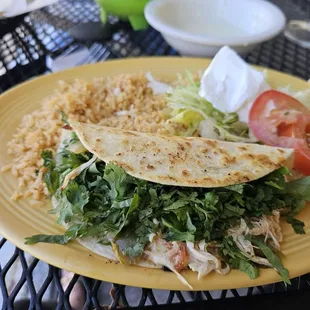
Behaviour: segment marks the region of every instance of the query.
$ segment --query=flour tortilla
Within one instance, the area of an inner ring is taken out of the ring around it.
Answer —
[[[235,143],[201,138],[170,137],[124,130],[71,121],[70,124],[85,148],[106,163],[111,162],[123,168],[129,175],[149,181],[166,185],[194,187],[222,187],[252,181],[260,178],[283,166],[290,168],[293,162],[293,150],[254,144]]]

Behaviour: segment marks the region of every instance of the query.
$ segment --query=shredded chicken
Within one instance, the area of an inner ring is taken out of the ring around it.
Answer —
[[[280,245],[279,243],[282,242],[283,238],[283,237],[280,224],[280,212],[278,211],[273,211],[273,215],[267,217],[268,219],[272,224],[271,226],[270,224],[270,229],[271,233],[275,238],[277,242],[277,243],[276,243],[273,238],[273,246],[278,250],[280,249]]]
[[[164,266],[168,268],[173,272],[174,272],[180,281],[191,289],[194,289],[188,282],[178,271],[176,267],[176,263],[174,259],[180,251],[180,242],[168,242],[163,239],[158,237],[150,244],[145,252],[148,259],[156,265],[160,265]]]
[[[250,241],[246,240],[245,236],[249,235],[256,236],[265,236],[265,241],[270,238],[273,247],[278,250],[280,249],[280,243],[283,238],[280,225],[280,211],[273,211],[273,216],[266,216],[264,215],[260,218],[255,218],[251,219],[251,224],[254,228],[249,228],[244,219],[240,219],[240,225],[235,227],[228,230],[228,235],[232,236],[237,246],[242,253],[251,260],[256,263],[270,267],[273,267],[266,258],[256,256],[254,251],[254,247]]]
[[[243,254],[245,256],[251,260],[252,261],[258,264],[263,265],[270,267],[272,267],[272,266],[269,261],[265,258],[260,257],[255,255],[254,248],[254,247],[250,241],[245,239],[245,236],[243,235],[234,235],[232,236],[236,244],[239,249]]]
[[[90,160],[76,168],[66,175],[62,186],[61,189],[64,190],[68,185],[70,181],[70,180],[74,179],[84,170],[91,166],[97,159],[97,158],[94,154],[93,156]]]
[[[233,228],[228,230],[228,234],[233,236],[234,235],[254,235],[252,236],[264,235],[266,241],[269,237],[272,241],[274,246],[278,251],[280,248],[280,243],[283,238],[280,225],[280,211],[273,211],[273,216],[266,216],[264,215],[260,218],[254,218],[250,221],[253,227],[251,230],[247,225],[245,221],[242,218],[239,226]]]
[[[189,268],[194,271],[198,272],[198,280],[199,280],[209,273],[214,270],[218,273],[222,275],[226,275],[230,272],[230,268],[227,264],[223,269],[222,263],[218,258],[211,254],[206,250],[206,245],[205,241],[199,242],[198,246],[195,247],[194,243],[186,241],[186,243],[189,256]]]

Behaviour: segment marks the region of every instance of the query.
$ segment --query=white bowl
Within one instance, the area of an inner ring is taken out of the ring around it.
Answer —
[[[279,34],[284,28],[286,23],[286,19],[283,13],[278,7],[271,3],[263,0],[153,0],[145,7],[145,15],[148,22],[152,27],[159,31],[167,42],[169,44],[184,56],[214,56],[222,46],[227,45],[235,49],[238,53],[245,54],[262,42],[272,38]]]

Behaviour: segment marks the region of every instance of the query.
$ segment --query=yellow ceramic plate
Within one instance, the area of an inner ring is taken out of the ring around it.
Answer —
[[[36,234],[62,234],[65,229],[55,224],[55,217],[46,213],[51,207],[48,201],[44,207],[34,207],[24,200],[13,202],[10,198],[17,186],[17,180],[9,173],[0,173],[0,234],[20,248],[40,259],[58,267],[89,277],[111,282],[134,286],[161,289],[184,290],[189,289],[178,280],[174,274],[160,270],[143,268],[134,266],[126,266],[110,261],[91,252],[75,242],[65,245],[39,244],[31,246],[24,245],[24,238]],[[26,114],[38,108],[42,99],[51,94],[56,87],[59,80],[71,80],[77,78],[81,78],[89,80],[94,77],[107,76],[113,76],[123,73],[145,72],[150,71],[157,77],[167,79],[175,79],[177,73],[188,69],[194,72],[200,69],[204,69],[209,65],[210,60],[178,58],[142,58],[132,60],[112,61],[79,67],[74,69],[37,78],[12,89],[0,96],[0,139],[2,147],[0,153],[0,166],[10,162],[5,146],[14,133],[22,117]],[[291,278],[310,272],[310,208],[306,208],[299,217],[305,222],[307,234],[303,236],[296,235],[288,225],[283,223],[284,240],[282,244],[283,260],[284,265],[289,269]],[[204,290],[236,288],[266,284],[281,280],[273,269],[264,269],[257,280],[251,280],[241,272],[234,270],[227,276],[221,276],[215,273],[207,276],[201,281],[197,281],[197,274],[187,270],[184,274],[195,290]],[[269,71],[269,77],[274,87],[290,85],[296,90],[301,90],[309,88],[309,84],[302,80],[274,71]]]

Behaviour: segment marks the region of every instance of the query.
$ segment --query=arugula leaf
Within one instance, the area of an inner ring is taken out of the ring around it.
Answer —
[[[240,206],[245,207],[245,204],[242,194],[234,193],[234,194],[233,196],[236,201]]]
[[[245,212],[246,210],[244,208],[240,208],[240,207],[227,204],[225,204],[225,212],[220,216],[224,218],[234,216],[242,216]]]
[[[63,178],[68,173],[72,170],[78,167],[87,161],[92,157],[91,153],[87,152],[86,153],[76,154],[72,152],[71,152],[67,149],[63,149],[61,152],[57,153],[56,158],[55,157],[57,165],[55,169],[61,173]]]
[[[71,132],[71,138],[69,143],[72,144],[74,144],[80,142],[80,140],[75,132]]]
[[[51,195],[55,194],[56,191],[59,186],[59,176],[58,172],[54,170],[55,171],[49,171],[45,172],[44,176],[44,180],[47,187],[48,191]]]
[[[224,256],[229,257],[229,262],[232,267],[240,270],[248,275],[250,279],[256,279],[259,275],[259,270],[257,266],[246,257],[244,255],[239,249],[236,245],[232,237],[225,237],[222,244],[223,248],[222,247],[222,252]]]
[[[245,185],[243,184],[235,184],[237,185],[232,185],[225,187],[227,189],[231,191],[238,192],[236,193],[243,194],[244,188]]]
[[[222,241],[221,246],[222,246],[221,251],[223,255],[223,256],[228,257],[232,259],[240,259],[244,260],[248,259],[244,256],[235,243],[232,237],[230,236],[225,236]]]
[[[87,189],[84,185],[80,185],[76,182],[72,181],[70,183],[65,190],[64,193],[66,195],[67,199],[75,208],[75,210],[77,209],[81,212],[83,213],[83,209],[85,205],[89,202],[89,197],[90,197],[89,193]]]
[[[194,242],[195,240],[195,236],[189,232],[181,232],[175,229],[173,229],[165,235],[167,240],[170,241],[187,241]]]
[[[118,245],[119,249],[123,254],[128,256],[132,258],[137,257],[139,257],[142,253],[144,249],[144,247],[148,240],[148,238],[142,239],[144,240],[139,240],[139,237],[137,232],[133,232],[128,228],[118,235],[116,242],[117,246]]]
[[[54,168],[55,166],[55,161],[53,157],[53,154],[51,150],[43,150],[41,153],[41,157],[43,160],[43,166],[49,168]]]
[[[265,184],[273,187],[280,190],[284,189],[283,185],[281,184],[279,184],[273,181],[266,181]]]
[[[310,176],[293,181],[289,182],[285,184],[285,188],[286,192],[291,194],[298,195],[304,199],[305,200],[310,201]]]
[[[305,226],[304,222],[301,221],[295,218],[289,216],[288,218],[287,216],[287,222],[291,224],[293,228],[295,233],[298,234],[305,234],[304,226]]]
[[[219,202],[219,198],[216,194],[216,193],[212,191],[210,192],[205,193],[204,199],[204,203],[207,203],[209,208],[212,207],[213,207]]]
[[[73,215],[73,210],[74,206],[69,202],[66,195],[63,195],[61,190],[59,188],[55,194],[55,196],[57,200],[57,207],[55,210],[56,213],[58,213],[58,217],[57,222],[58,224],[62,224],[71,222]],[[71,182],[70,184],[67,186],[71,186]]]
[[[281,276],[282,280],[285,284],[286,285],[291,283],[289,279],[289,271],[285,268],[284,267],[281,261],[271,249],[265,242],[256,237],[252,237],[254,238],[251,238],[251,242],[256,245],[260,248],[264,255],[273,267],[278,271]]]
[[[144,250],[144,245],[139,243],[137,243],[132,247],[127,247],[124,249],[123,254],[132,258],[141,256]]]
[[[67,242],[71,239],[68,236],[64,235],[50,235],[38,234],[40,235],[35,235],[31,237],[26,237],[25,239],[25,243],[26,245],[30,245],[41,242],[45,243],[64,244],[69,243]]]
[[[55,170],[56,163],[53,157],[53,152],[49,150],[45,150],[41,152],[41,157],[43,160],[43,166],[48,169],[47,170],[44,175],[44,180],[50,194],[53,195],[56,191],[59,186],[59,174],[57,170]]]
[[[106,167],[104,173],[104,178],[108,183],[110,187],[110,191],[109,194],[111,199],[119,199],[124,198],[127,187],[131,182],[132,181],[132,177],[127,174],[122,168],[117,166],[112,163],[109,163]]]
[[[89,173],[94,174],[98,174],[99,176],[100,172],[97,167],[96,162],[95,161],[88,169]]]
[[[112,204],[111,208],[121,209],[124,208],[129,208],[132,203],[133,199],[134,198],[129,198],[124,200],[118,201],[114,201]]]
[[[169,231],[166,232],[166,239],[170,241],[187,241],[194,242],[195,240],[195,239],[194,235],[189,232],[182,232],[175,228],[174,225],[173,225],[164,219],[162,219],[162,221],[163,225],[169,228]]]
[[[139,195],[135,194],[131,202],[127,215],[128,216],[136,210],[139,206]]]
[[[193,235],[193,233],[194,235],[196,231],[196,227],[193,224],[191,220],[190,216],[188,212],[186,212],[187,216],[187,220],[186,224],[188,232]]]
[[[250,279],[256,279],[259,275],[259,270],[254,264],[249,261],[243,259],[237,258],[233,258],[231,261],[232,266],[237,269],[245,273],[249,276]]]
[[[176,210],[181,208],[187,205],[188,203],[189,202],[185,200],[181,200],[182,199],[175,201],[175,202],[168,206],[164,207],[164,209],[162,210],[167,211]]]
[[[25,238],[25,244],[29,245],[41,242],[44,243],[61,244],[65,244],[72,240],[77,239],[75,238],[83,236],[83,229],[85,225],[86,224],[73,224],[65,233],[64,235],[47,235],[41,234],[30,237]]]
[[[77,237],[81,237],[81,231],[84,226],[84,224],[73,224],[73,225],[69,227],[65,233],[65,237],[66,235],[70,240],[72,239],[76,239]]]

